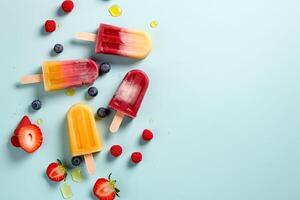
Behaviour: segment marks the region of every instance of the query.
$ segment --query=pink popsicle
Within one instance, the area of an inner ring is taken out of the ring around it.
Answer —
[[[120,125],[124,116],[125,115],[131,118],[135,118],[140,107],[149,84],[149,79],[145,72],[138,70],[130,70],[126,75],[114,95],[109,104],[109,108],[116,110],[117,112],[113,121],[110,128],[111,132],[116,132]]]
[[[96,43],[95,51],[96,53],[117,55],[126,57],[138,59],[142,59],[146,57],[149,53],[151,49],[151,40],[147,33],[143,31],[132,29],[115,26],[106,24],[100,24],[99,29],[98,27],[97,35],[90,33],[84,33],[80,32],[75,35],[76,39],[91,41]]]

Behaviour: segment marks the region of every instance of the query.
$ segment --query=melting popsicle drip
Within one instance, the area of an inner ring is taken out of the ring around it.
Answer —
[[[43,124],[43,119],[39,118],[37,121],[38,126],[39,125]]]
[[[117,17],[121,16],[122,12],[122,9],[117,5],[112,5],[109,9],[109,13],[110,13],[112,17]]]
[[[76,168],[72,170],[71,174],[73,181],[81,183],[79,182],[83,182],[83,176],[82,176],[80,168]]]
[[[60,187],[60,189],[64,199],[68,199],[72,197],[73,195],[73,193],[70,186],[67,182],[64,182]]]
[[[155,20],[154,20],[150,22],[150,27],[152,28],[156,28],[158,26],[158,22]]]
[[[67,96],[74,96],[76,91],[74,90],[76,89],[71,88],[69,90],[68,88],[65,92]]]

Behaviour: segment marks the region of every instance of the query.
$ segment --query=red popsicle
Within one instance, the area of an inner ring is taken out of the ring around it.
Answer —
[[[77,39],[95,42],[96,43],[95,52],[100,54],[110,54],[128,57],[130,58],[141,59],[145,58],[151,50],[151,40],[147,33],[143,31],[132,29],[115,26],[106,24],[100,24],[98,29],[97,34],[80,32],[76,33],[75,38]]]
[[[138,70],[130,70],[126,75],[114,95],[109,104],[109,107],[117,111],[115,116],[111,124],[110,129],[111,132],[117,132],[122,121],[124,116],[125,115],[131,118],[135,118],[139,109],[149,84],[149,79],[145,72]]]

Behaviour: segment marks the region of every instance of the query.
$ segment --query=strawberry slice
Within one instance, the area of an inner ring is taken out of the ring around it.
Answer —
[[[120,192],[121,191],[117,188],[116,187],[116,180],[112,180],[110,179],[111,175],[111,173],[108,178],[109,179],[103,178],[99,178],[94,185],[93,192],[96,197],[100,200],[113,200],[117,195],[119,198],[118,192]]]
[[[19,132],[21,128],[25,126],[30,125],[32,124],[28,116],[25,115],[21,120],[18,125],[16,129],[14,131],[14,135],[18,135]]]
[[[11,143],[13,146],[18,148],[19,146],[20,148],[19,140],[17,136],[13,135],[11,138]]]
[[[66,169],[63,165],[60,160],[57,160],[57,162],[50,163],[48,167],[47,168],[46,173],[48,177],[51,181],[58,182],[59,182],[66,179],[67,174],[67,170]]]
[[[14,131],[14,135],[11,138],[11,144],[15,147],[20,147],[19,141],[17,136],[16,138],[16,135],[18,135],[20,129],[25,126],[30,125],[31,125],[31,122],[28,116],[25,115],[21,120],[18,125]]]
[[[18,132],[17,131],[17,135],[19,142],[21,148],[28,153],[31,153],[35,151],[41,146],[43,139],[42,133],[39,127],[33,124],[32,124],[20,128]]]

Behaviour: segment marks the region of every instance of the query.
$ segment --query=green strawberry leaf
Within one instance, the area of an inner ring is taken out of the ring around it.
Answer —
[[[61,161],[58,159],[57,158],[57,162],[61,167],[63,165]]]

